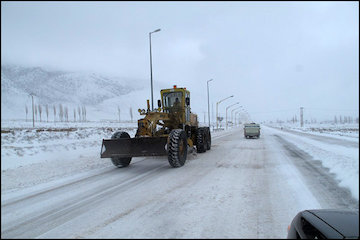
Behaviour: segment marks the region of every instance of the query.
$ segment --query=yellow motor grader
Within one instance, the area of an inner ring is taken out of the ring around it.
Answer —
[[[134,138],[130,138],[130,135],[126,132],[119,131],[114,133],[110,139],[103,139],[101,150],[101,158],[111,158],[112,163],[118,167],[126,167],[130,164],[132,157],[147,156],[158,156],[167,155],[169,164],[173,167],[180,167],[184,165],[187,157],[188,148],[196,147],[197,152],[201,153],[211,149],[211,136],[209,127],[199,127],[196,114],[191,113],[190,104],[190,92],[184,88],[178,88],[175,84],[173,88],[160,90],[162,101],[158,100],[158,108],[150,111],[149,99],[147,102],[147,110],[143,109],[139,109],[140,115],[145,115],[145,117],[138,120],[138,128]]]

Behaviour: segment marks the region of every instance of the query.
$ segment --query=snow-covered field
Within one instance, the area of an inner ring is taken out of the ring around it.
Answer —
[[[136,123],[98,122],[74,123],[43,123],[33,130],[31,122],[6,121],[1,124],[1,171],[2,219],[6,224],[2,236],[38,237],[91,238],[184,238],[286,238],[286,227],[298,211],[311,208],[355,207],[339,205],[334,197],[342,197],[342,191],[328,192],[315,182],[317,171],[307,176],[293,163],[303,160],[296,155],[304,153],[305,158],[320,168],[328,168],[330,175],[324,170],[323,177],[335,176],[334,183],[348,190],[359,206],[359,168],[358,125],[346,126],[334,126],[330,131],[318,130],[321,126],[314,126],[300,129],[295,126],[262,126],[261,139],[244,139],[241,125],[227,130],[212,132],[212,149],[204,154],[189,154],[187,163],[184,167],[170,171],[165,158],[135,158],[129,168],[120,171],[111,164],[110,159],[100,159],[101,141],[119,130],[126,131],[133,137],[136,130]],[[28,201],[30,208],[21,203],[22,199]],[[19,223],[18,216],[23,216],[25,222]],[[110,202],[115,195],[118,202]],[[91,206],[93,211],[88,211],[87,206]],[[323,194],[315,194],[319,189]],[[25,209],[19,212],[18,207]]]
[[[282,123],[280,124],[268,124],[269,126],[278,127],[276,128],[290,129],[296,131],[314,134],[321,136],[329,136],[337,138],[344,139],[343,137],[348,137],[358,139],[359,137],[359,124],[357,123],[340,124],[328,123],[319,123],[305,124],[303,127],[299,126],[299,123],[295,124],[289,123]]]
[[[109,138],[117,131],[125,131],[129,133],[131,137],[134,137],[137,127],[137,122],[96,121],[90,122],[58,122],[54,123],[48,122],[36,122],[35,128],[32,127],[32,122],[18,121],[3,121],[1,125],[1,168],[2,172],[1,179],[1,191],[10,190],[27,187],[58,178],[64,177],[105,166],[111,164],[108,159],[99,159],[102,140]]]
[[[121,122],[96,122],[74,123],[36,123],[37,127],[32,129],[32,122],[9,122],[2,122],[1,137],[1,156],[2,182],[1,187],[2,191],[26,187],[45,182],[56,178],[60,178],[103,166],[110,162],[99,158],[101,145],[103,138],[110,138],[113,133],[119,130],[126,131],[133,137],[136,131],[137,123]]]
[[[288,141],[292,143],[310,155],[316,160],[320,160],[325,167],[329,169],[330,172],[335,174],[336,178],[340,181],[340,185],[348,188],[351,190],[353,197],[359,200],[359,147],[359,124],[339,125],[328,125],[322,126],[319,124],[303,128],[291,125],[276,126],[276,129],[280,129],[280,132],[276,130],[276,133],[283,136]],[[343,145],[325,142],[312,139],[308,137],[310,135],[297,135],[286,130],[292,130],[301,133],[305,133],[317,136],[329,137],[338,139],[344,143]]]
[[[137,122],[96,121],[90,122],[36,122],[36,128],[32,128],[32,121],[2,121],[1,128],[1,156],[2,182],[1,187],[2,191],[26,187],[53,179],[57,177],[62,177],[106,165],[110,163],[103,159],[96,159],[100,154],[101,142],[103,138],[110,138],[115,131],[127,131],[132,138],[136,133]],[[335,173],[342,185],[350,188],[354,196],[358,199],[359,193],[359,154],[358,149],[344,146],[336,146],[332,144],[326,144],[302,136],[294,135],[284,130],[290,130],[322,136],[329,136],[346,141],[359,142],[359,124],[316,124],[308,125],[302,128],[294,124],[287,124],[275,125],[268,125],[281,130],[282,135],[315,158],[323,162],[324,166],[329,168],[331,172]],[[9,175],[14,177],[10,180],[4,177]],[[222,131],[213,133],[214,136],[223,132]],[[21,177],[17,178],[18,173],[22,173]],[[26,173],[32,173],[25,178]],[[30,169],[34,169],[35,173]]]

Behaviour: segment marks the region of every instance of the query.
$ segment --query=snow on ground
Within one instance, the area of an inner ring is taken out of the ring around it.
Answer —
[[[325,167],[329,168],[330,172],[335,174],[336,179],[340,181],[339,185],[350,189],[353,197],[359,200],[359,146],[355,147],[343,145],[336,145],[311,139],[307,137],[296,135],[282,130],[289,129],[314,134],[320,136],[329,136],[341,140],[355,142],[359,143],[358,125],[352,124],[353,125],[337,126],[327,126],[325,127],[313,126],[303,129],[291,126],[277,126],[277,129],[271,128],[266,128],[266,130],[282,136],[288,141],[294,144],[299,148],[312,156],[314,160],[320,160]],[[320,133],[319,129],[329,129],[326,131],[324,130]],[[327,133],[331,131],[331,134]]]
[[[132,138],[136,133],[137,122],[118,122],[114,121],[71,123],[36,123],[37,128],[32,128],[32,122],[16,121],[7,121],[1,123],[1,162],[2,178],[1,191],[9,191],[38,184],[107,166],[112,164],[106,159],[99,159],[102,138],[110,138],[115,131],[127,131]],[[335,174],[341,185],[349,188],[355,198],[359,200],[359,155],[358,148],[339,146],[318,141],[283,131],[279,131],[273,128],[263,128],[262,131],[272,131],[284,136],[286,140],[296,144],[300,148],[311,155],[315,159],[319,160]],[[280,125],[277,129],[285,128],[308,133],[331,137],[358,142],[358,124],[348,125],[324,126],[318,125],[301,128],[291,125]],[[214,139],[226,131],[216,131],[211,133]],[[321,132],[319,129],[328,129]]]
[[[18,121],[2,121],[1,128],[1,191],[9,191],[24,188],[54,180],[97,169],[112,165],[109,159],[101,159],[100,154],[102,139],[110,138],[115,131],[127,131],[131,137],[134,137],[137,127],[137,122],[126,122],[106,121],[55,123],[47,122],[35,123],[35,128],[32,127],[32,122]],[[216,132],[213,137],[221,133]]]
[[[305,124],[303,127],[299,126],[299,123],[294,124],[292,123],[281,123],[279,124],[266,124],[273,127],[274,127],[286,129],[290,129],[296,131],[307,133],[309,133],[320,136],[328,136],[341,139],[358,139],[359,137],[359,123],[343,124],[325,123],[321,123]]]
[[[276,139],[265,133],[263,138],[253,140],[245,139],[239,128],[213,133],[212,150],[202,154],[189,154],[187,164],[180,168],[173,169],[168,165],[166,157],[155,157],[149,161],[144,158],[135,158],[130,168],[116,169],[107,161],[107,166],[84,174],[84,179],[67,184],[68,177],[61,180],[64,186],[56,188],[53,183],[46,186],[50,191],[34,186],[40,194],[35,196],[34,191],[16,195],[7,193],[2,200],[3,209],[2,216],[6,221],[2,232],[3,236],[22,238],[52,238],[56,237],[71,238],[225,238],[282,238],[286,236],[286,227],[297,212],[304,209],[322,207],[304,182],[298,170]]]
[[[17,215],[31,216],[35,214],[34,232],[32,230],[32,218],[25,220],[24,229],[29,229],[28,236],[47,238],[58,236],[66,238],[117,238],[121,236],[127,238],[168,238],[198,237],[203,238],[235,238],[240,236],[244,238],[279,238],[286,236],[286,227],[299,210],[325,207],[307,186],[298,169],[292,162],[286,151],[272,135],[277,135],[319,160],[335,174],[341,185],[349,188],[356,199],[358,199],[359,162],[358,147],[339,146],[292,133],[276,128],[262,126],[262,138],[252,141],[239,135],[239,128],[212,132],[213,150],[203,154],[189,154],[188,159],[191,163],[170,172],[166,157],[142,162],[144,158],[135,158],[132,167],[121,172],[113,166],[109,160],[100,158],[101,139],[110,137],[117,130],[128,131],[133,138],[136,128],[136,123],[98,122],[74,123],[59,123],[55,126],[51,123],[44,123],[34,130],[31,123],[11,122],[2,122],[1,130],[2,170],[1,179],[2,205],[38,192],[47,193],[47,189],[53,189],[47,198],[40,195],[34,199],[28,199],[30,205],[23,204],[24,209],[19,210],[6,209],[2,216],[7,222],[19,224]],[[46,218],[36,218],[36,214],[47,216],[52,221],[46,222]],[[7,231],[16,235],[16,231],[12,232],[11,225],[6,225]],[[188,176],[178,181],[168,181],[184,175]],[[351,142],[357,142],[359,138],[351,137]],[[72,183],[62,189],[54,188]],[[87,211],[92,207],[96,207],[95,211]],[[345,140],[350,141],[344,136],[339,136]],[[49,226],[58,223],[55,227]]]
[[[99,157],[103,138],[110,138],[115,131],[127,131],[133,137],[136,131],[136,123],[98,122],[74,123],[42,123],[36,128],[32,128],[32,123],[26,122],[3,122],[1,130],[1,168],[2,172],[1,179],[1,191],[27,187],[37,184],[87,171],[105,166],[109,162]]]

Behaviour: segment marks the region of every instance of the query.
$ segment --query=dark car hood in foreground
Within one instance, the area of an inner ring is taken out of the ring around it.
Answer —
[[[306,210],[311,213],[324,222],[332,228],[337,232],[346,238],[359,238],[359,211],[344,210],[322,209],[320,210]]]

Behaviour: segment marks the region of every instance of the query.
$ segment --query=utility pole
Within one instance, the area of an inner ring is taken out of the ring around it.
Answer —
[[[300,107],[300,124],[302,128],[303,126],[303,107]]]

